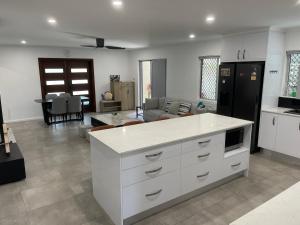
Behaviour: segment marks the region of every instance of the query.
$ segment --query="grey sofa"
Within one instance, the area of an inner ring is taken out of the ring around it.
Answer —
[[[216,101],[200,100],[203,103],[204,107],[200,109],[196,107],[198,103],[180,99],[164,97],[165,98],[158,98],[146,99],[146,101],[144,105],[143,106],[143,113],[144,121],[147,122],[155,121],[161,117],[176,118],[181,116],[188,112],[192,113],[193,114],[199,114],[209,112],[215,112],[216,110]]]

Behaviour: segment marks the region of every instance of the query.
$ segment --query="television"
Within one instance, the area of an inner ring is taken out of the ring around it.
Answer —
[[[0,143],[3,143],[4,141],[3,124],[3,115],[2,110],[1,99],[1,95],[0,97]]]

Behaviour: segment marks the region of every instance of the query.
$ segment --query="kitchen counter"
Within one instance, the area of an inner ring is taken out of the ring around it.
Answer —
[[[93,193],[95,198],[116,225],[132,224],[148,215],[158,212],[163,209],[188,199],[208,189],[224,183],[239,176],[248,175],[252,126],[252,122],[208,113],[204,114],[191,116],[124,127],[90,133],[91,159]],[[243,127],[243,140],[237,148],[229,152],[225,152],[226,130]]]
[[[300,182],[299,182],[275,197],[260,206],[232,223],[229,225],[261,225],[259,224],[268,225],[300,225],[300,203],[299,205],[300,199]]]
[[[294,109],[286,108],[278,107],[266,106],[262,106],[262,110],[260,111],[264,112],[275,113],[275,114],[286,115],[297,117],[300,117],[300,115],[295,114],[285,113],[287,111],[292,110]]]
[[[117,128],[101,131],[91,132],[90,135],[114,151],[119,154],[124,154],[135,151],[152,147],[156,147],[162,145],[194,138],[228,130],[253,124],[252,122],[229,117],[222,116],[210,113],[203,114],[186,117],[176,118],[168,120],[160,121],[125,127]]]

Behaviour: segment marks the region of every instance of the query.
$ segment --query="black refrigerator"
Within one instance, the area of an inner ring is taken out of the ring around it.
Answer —
[[[3,117],[2,110],[1,99],[1,95],[0,98],[0,144],[4,142],[4,138],[3,127]]]
[[[218,89],[218,95],[217,114],[243,119],[249,120],[254,122],[252,132],[251,149],[251,153],[259,152],[259,148],[257,146],[261,104],[265,62],[237,62],[232,63],[222,63],[219,70]]]

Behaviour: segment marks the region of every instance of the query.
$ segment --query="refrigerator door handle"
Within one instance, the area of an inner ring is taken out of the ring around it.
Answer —
[[[237,55],[237,59],[240,60],[240,54],[241,50],[238,50]]]
[[[243,60],[245,60],[245,58],[246,50],[244,48],[243,53]]]

